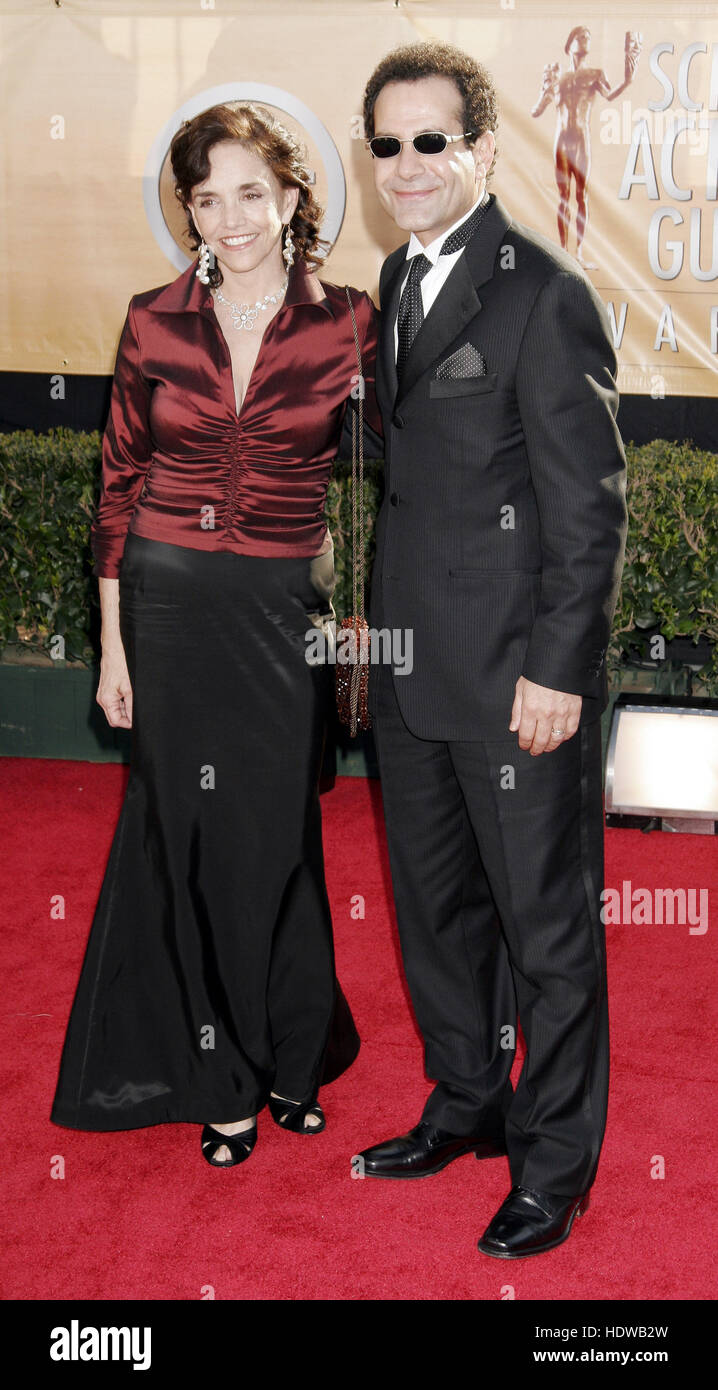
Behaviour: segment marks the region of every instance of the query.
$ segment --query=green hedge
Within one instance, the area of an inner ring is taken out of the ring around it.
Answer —
[[[712,644],[712,657],[698,675],[710,695],[718,695],[718,546],[716,542],[716,518],[718,514],[718,455],[697,450],[692,444],[657,440],[641,447],[627,447],[629,527],[621,591],[613,626],[610,660],[615,671],[623,654],[637,648],[636,634],[658,632],[669,642],[682,636],[696,641],[700,635]]]
[[[89,527],[99,487],[101,435],[56,428],[44,436],[28,430],[0,435],[0,546],[4,576],[0,605],[0,647],[18,643],[47,656],[50,638],[60,634],[65,638],[66,659],[92,663],[97,625],[97,596],[89,549]],[[660,631],[667,641],[681,635],[708,637],[713,644],[712,659],[699,675],[709,693],[718,695],[718,558],[714,522],[718,499],[718,455],[661,440],[639,447],[627,446],[629,523],[626,563],[609,655],[610,669],[615,673],[629,650],[636,651],[636,634]],[[327,519],[334,538],[338,579],[335,604],[339,618],[351,611],[351,542],[350,465],[336,465],[327,500]],[[365,502],[368,538],[368,571],[373,558],[373,520],[382,493],[382,463],[367,462]]]

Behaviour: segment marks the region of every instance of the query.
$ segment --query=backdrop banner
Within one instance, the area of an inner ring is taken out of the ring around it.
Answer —
[[[360,113],[363,85],[381,56],[400,43],[441,37],[485,62],[496,83],[500,105],[497,168],[490,185],[515,216],[580,258],[609,311],[620,365],[619,386],[623,392],[699,396],[718,395],[718,7],[714,4],[585,0],[448,0],[444,3],[378,0],[127,0],[0,0],[0,72],[5,138],[2,145],[2,249],[6,273],[1,312],[0,370],[49,373],[48,390],[64,394],[66,375],[110,373],[130,295],[169,282],[190,263],[183,214],[174,197],[166,151],[180,122],[217,101],[248,99],[270,106],[302,137],[325,215],[324,233],[334,244],[323,278],[376,291],[381,260],[404,239],[378,207]]]

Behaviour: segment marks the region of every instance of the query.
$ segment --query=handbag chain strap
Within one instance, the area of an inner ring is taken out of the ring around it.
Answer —
[[[364,621],[365,562],[364,507],[364,441],[363,420],[364,384],[360,343],[354,308],[349,287],[345,286],[350,311],[358,365],[358,411],[352,410],[352,575],[353,615]]]

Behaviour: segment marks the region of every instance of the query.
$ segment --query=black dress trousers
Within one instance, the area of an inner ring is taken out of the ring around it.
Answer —
[[[133,720],[130,776],[71,1011],[51,1117],[56,1123],[89,1130],[122,1130],[165,1122],[230,1123],[261,1111],[271,1091],[303,1102],[352,1064],[360,1044],[350,1011],[336,980],[331,919],[324,877],[319,782],[331,668],[307,664],[305,635],[320,604],[309,560],[202,551],[128,535],[120,574],[120,622],[133,692]]]
[[[435,1083],[422,1118],[455,1134],[496,1134],[504,1124],[512,1183],[568,1197],[581,1192],[593,1182],[605,1127],[609,1068],[608,1017],[604,928],[600,915],[603,863],[600,722],[589,723],[554,752],[535,757],[519,748],[516,734],[497,741],[437,742],[416,737],[403,722],[389,666],[375,667],[375,734],[401,947],[414,1009],[424,1039],[426,1072]],[[517,1013],[528,1049],[514,1094],[509,1079],[515,1048]]]

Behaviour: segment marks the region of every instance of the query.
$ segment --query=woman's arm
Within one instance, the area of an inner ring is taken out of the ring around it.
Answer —
[[[103,439],[101,494],[91,530],[91,539],[97,577],[118,578],[129,523],[143,487],[152,456],[153,444],[149,421],[151,387],[142,372],[140,347],[132,301],[131,300],[119,343],[114,372],[109,415]]]
[[[120,633],[119,614],[119,579],[99,577],[99,587],[101,610],[101,641],[102,649],[100,677],[96,700],[103,710],[111,727],[130,728],[132,724],[132,692],[125,655]]]
[[[141,370],[139,341],[131,301],[121,336],[116,359],[109,416],[103,439],[101,495],[91,530],[92,545],[101,603],[101,641],[102,647],[100,679],[96,698],[112,727],[130,728],[132,724],[132,690],[120,631],[119,612],[119,571],[129,523],[144,483],[153,448],[149,420],[151,389]]]

